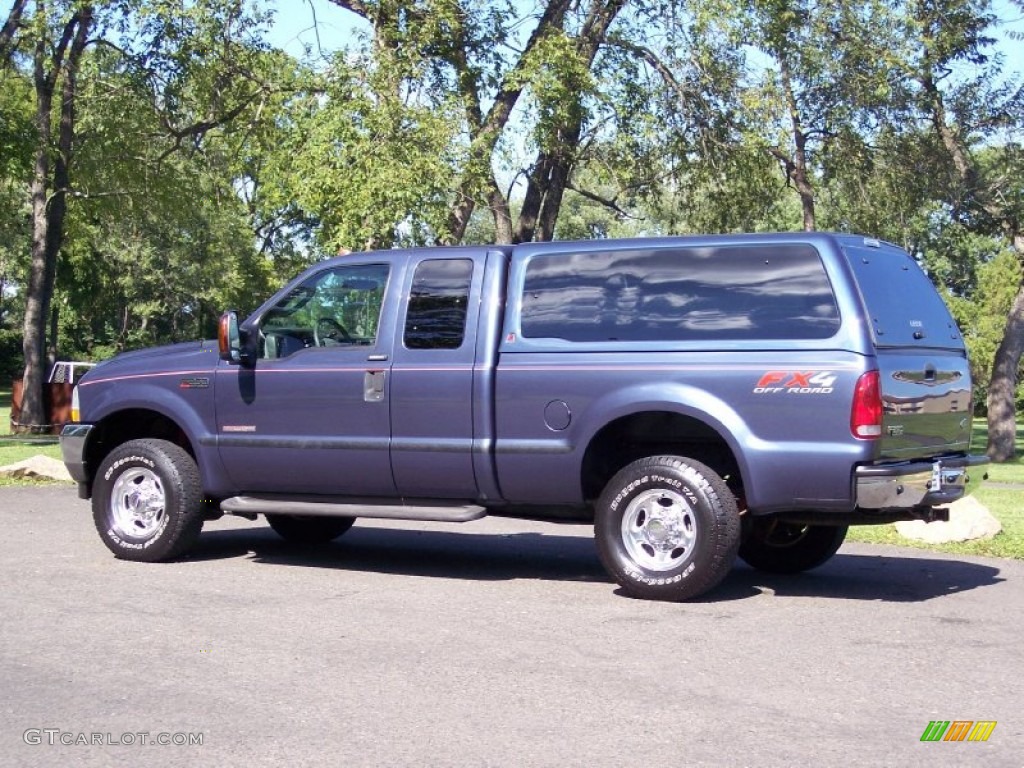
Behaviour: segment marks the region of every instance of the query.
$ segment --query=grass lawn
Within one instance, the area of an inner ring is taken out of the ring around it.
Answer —
[[[906,539],[898,535],[894,525],[852,527],[847,538],[851,541],[908,546],[956,554],[980,555],[1024,559],[1024,489],[1004,486],[1011,484],[1024,486],[1024,422],[1017,422],[1017,458],[1012,462],[985,465],[980,471],[987,472],[988,478],[975,493],[975,497],[1002,523],[1003,531],[989,540],[937,545]],[[987,439],[987,423],[981,419],[975,419],[972,446],[975,453],[983,452]]]
[[[57,459],[61,459],[60,450],[56,436],[24,437],[10,435],[10,416],[11,394],[10,389],[0,389],[0,466],[16,463],[40,454]],[[60,481],[28,479],[18,479],[0,476],[0,486],[36,484],[52,484]]]

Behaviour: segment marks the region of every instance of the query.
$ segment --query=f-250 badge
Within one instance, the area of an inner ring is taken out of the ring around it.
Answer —
[[[763,374],[753,390],[753,394],[774,394],[778,393],[795,394],[831,394],[834,390],[834,386],[837,376],[831,371],[768,371]]]

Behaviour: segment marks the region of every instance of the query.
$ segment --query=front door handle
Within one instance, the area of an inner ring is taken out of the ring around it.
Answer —
[[[370,403],[383,401],[385,396],[385,389],[386,371],[382,370],[367,370],[364,375],[364,401]]]

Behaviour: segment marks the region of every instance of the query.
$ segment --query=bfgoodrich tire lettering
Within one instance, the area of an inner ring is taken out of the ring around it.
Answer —
[[[285,540],[295,544],[312,545],[328,543],[350,530],[356,518],[336,517],[302,516],[273,514],[266,516],[269,524],[274,531]]]
[[[744,536],[739,551],[740,558],[756,569],[774,573],[790,574],[806,571],[824,564],[838,551],[844,540],[848,530],[846,526],[813,526],[770,521],[756,521]]]
[[[736,501],[723,480],[712,470],[699,462],[674,456],[655,456],[636,461],[621,470],[606,486],[595,511],[595,535],[601,560],[609,573],[627,593],[640,598],[677,601],[696,597],[715,587],[732,568],[739,543],[740,523]]]
[[[185,553],[194,543],[202,527],[202,493],[198,470],[192,457],[181,447],[163,440],[143,439],[130,441],[113,450],[100,465],[93,487],[92,504],[94,523],[105,545],[120,559],[151,562],[172,559]]]

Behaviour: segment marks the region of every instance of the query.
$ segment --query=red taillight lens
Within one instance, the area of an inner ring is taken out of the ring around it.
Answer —
[[[881,436],[883,411],[880,388],[880,376],[878,370],[873,370],[865,373],[858,379],[854,394],[851,413],[851,431],[855,437],[863,439],[875,439]]]

